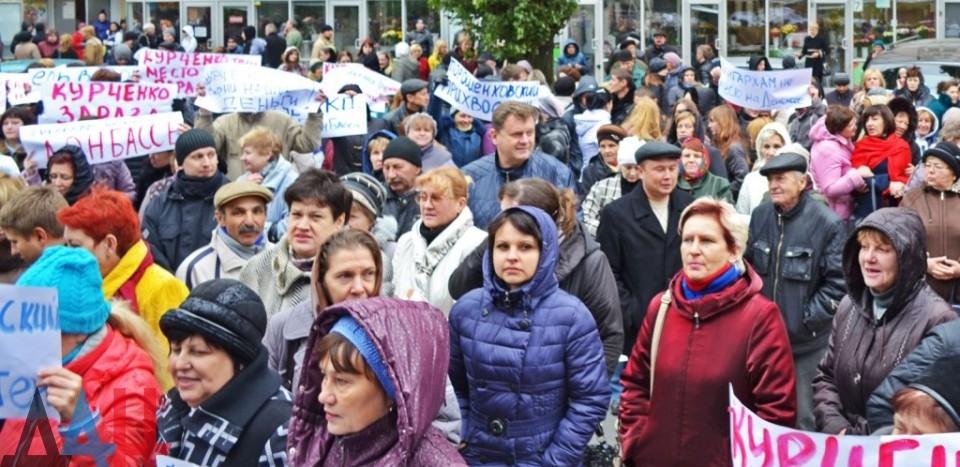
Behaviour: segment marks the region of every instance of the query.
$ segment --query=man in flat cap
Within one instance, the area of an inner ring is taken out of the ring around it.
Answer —
[[[853,92],[850,87],[850,76],[846,73],[837,73],[834,77],[833,84],[836,86],[834,90],[826,94],[825,99],[828,105],[839,105],[849,107],[853,97]]]
[[[429,83],[423,80],[417,79],[409,79],[402,82],[400,89],[400,94],[402,98],[402,102],[400,106],[385,115],[382,119],[371,122],[370,134],[376,131],[383,130],[387,130],[395,134],[400,134],[399,129],[404,119],[408,116],[420,112],[425,112],[428,106],[430,99],[430,93],[428,89]]]
[[[814,430],[812,382],[819,362],[825,352],[834,313],[846,290],[842,269],[842,252],[845,230],[841,221],[825,202],[812,198],[807,175],[807,160],[799,146],[789,144],[765,164],[759,173],[768,179],[770,200],[759,205],[751,216],[748,246],[745,257],[763,280],[763,294],[778,305],[788,330],[795,362],[797,391],[798,427],[810,431]]]
[[[680,148],[660,141],[648,141],[635,152],[642,185],[602,209],[597,234],[597,239],[611,266],[619,291],[624,329],[624,354],[629,356],[650,302],[656,294],[667,288],[668,280],[682,267],[678,229],[681,212],[694,200],[689,194],[676,190],[681,152]],[[615,393],[612,400],[617,401],[620,395]],[[619,370],[614,377],[619,380]]]
[[[222,185],[214,195],[214,216],[218,224],[209,244],[198,249],[185,258],[176,271],[176,276],[192,290],[196,285],[210,280],[224,278],[237,279],[242,269],[253,256],[271,245],[264,232],[268,204],[273,198],[273,192],[259,184],[247,181],[238,181]]]

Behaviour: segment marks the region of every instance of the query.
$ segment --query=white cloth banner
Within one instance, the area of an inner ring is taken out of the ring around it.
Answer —
[[[791,109],[811,106],[811,99],[808,93],[808,88],[811,83],[812,69],[808,68],[789,70],[767,71],[754,71],[741,69],[732,64],[725,59],[721,59],[721,75],[718,85],[718,90],[721,97],[732,103],[745,108],[757,110],[768,110]]]
[[[57,292],[55,288],[21,287],[0,284],[0,419],[17,418],[22,419],[27,416],[37,387],[37,372],[43,369],[61,367],[62,357],[61,353],[60,326],[58,312]],[[60,415],[49,406],[46,411],[48,417],[58,420]]]
[[[184,122],[180,112],[172,112],[160,114],[131,117],[83,121],[54,124],[43,124],[23,126],[20,132],[21,143],[28,157],[33,158],[41,168],[46,167],[46,161],[55,151],[66,145],[75,145],[82,148],[89,162],[95,164],[124,159],[173,149],[180,132],[180,125]]]
[[[320,88],[320,84],[296,74],[269,68],[230,64],[220,64],[206,67],[202,76],[206,95],[194,101],[197,106],[215,113],[240,112],[258,112],[273,110],[285,112],[299,122],[305,121],[308,113],[315,113],[321,104],[315,98]]]
[[[854,467],[869,466],[892,467],[943,467],[955,465],[954,458],[960,450],[960,437],[955,433],[951,434],[916,436],[840,436],[802,431],[773,424],[760,418],[737,399],[730,385],[729,390],[730,405],[729,412],[731,434],[730,445],[733,466],[740,467],[794,466],[799,467]]]
[[[51,82],[43,85],[41,92],[44,112],[40,116],[39,123],[60,123],[77,121],[85,117],[108,118],[133,117],[168,112],[172,111],[172,102],[177,89],[172,85],[168,84],[121,82]]]
[[[0,73],[0,77],[5,83],[4,89],[5,95],[4,101],[9,103],[10,106],[14,106],[33,103],[40,101],[40,93],[38,88],[35,88],[30,85],[29,77],[23,73]]]
[[[239,54],[197,53],[179,52],[141,48],[136,54],[141,72],[141,81],[148,82],[175,84],[177,88],[177,97],[184,98],[197,96],[196,87],[203,82],[202,70],[206,67],[222,63],[237,63],[260,67],[262,57],[253,55]]]
[[[442,99],[458,110],[485,121],[491,121],[493,112],[503,101],[518,101],[532,104],[539,98],[540,84],[534,81],[520,82],[486,81],[477,80],[474,76],[455,59],[451,59],[447,72],[448,86],[438,86],[435,91],[435,96]]]
[[[369,69],[361,64],[353,63],[325,63],[323,67],[323,77],[321,84],[323,92],[328,96],[336,95],[344,85],[355,84],[359,86],[363,94],[367,95],[372,100],[391,96],[399,92],[401,83]]]
[[[120,73],[122,81],[129,81],[138,68],[137,66],[103,66],[69,67],[62,66],[54,68],[41,68],[28,70],[26,73],[32,86],[36,87],[40,87],[47,83],[54,82],[89,82],[94,74],[101,69],[106,69]]]
[[[328,97],[323,109],[323,125],[322,138],[330,138],[344,136],[367,134],[367,97],[363,94],[359,94],[352,97],[345,94],[339,94]]]

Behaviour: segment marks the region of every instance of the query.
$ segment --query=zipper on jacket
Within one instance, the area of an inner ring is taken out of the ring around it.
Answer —
[[[699,329],[700,327],[700,323],[699,314],[700,313],[696,312],[694,314],[694,319],[695,329]]]
[[[940,195],[940,221],[942,225],[941,230],[941,243],[943,255],[947,257],[947,235],[945,207],[945,192],[941,190]]]
[[[777,221],[780,232],[775,258],[776,262],[773,293],[771,298],[774,302],[778,302],[778,288],[780,276],[781,256],[781,252],[783,245],[784,238],[783,219],[781,214],[777,214]]]

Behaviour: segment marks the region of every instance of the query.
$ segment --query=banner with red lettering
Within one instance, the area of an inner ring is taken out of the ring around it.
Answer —
[[[178,98],[195,97],[197,84],[203,84],[203,67],[224,63],[234,63],[260,67],[261,63],[261,57],[257,55],[177,52],[142,48],[136,54],[141,71],[141,81],[155,83],[176,84]]]
[[[180,132],[180,125],[184,122],[181,113],[177,112],[159,114],[53,124],[42,124],[22,126],[20,133],[21,143],[28,157],[33,158],[41,168],[46,167],[46,161],[55,151],[66,145],[76,145],[82,148],[89,162],[95,164],[124,159],[173,149]]]
[[[915,436],[840,436],[802,431],[773,424],[762,419],[741,403],[735,395],[731,386],[729,390],[730,406],[730,432],[732,463],[734,467],[771,467],[775,466],[816,467],[940,467],[955,466],[960,458],[960,434],[950,434]]]
[[[44,112],[39,117],[39,123],[60,123],[76,121],[89,117],[102,118],[110,118],[133,117],[168,112],[172,111],[172,102],[176,92],[175,86],[170,84],[120,82],[54,82],[44,85],[41,91]]]

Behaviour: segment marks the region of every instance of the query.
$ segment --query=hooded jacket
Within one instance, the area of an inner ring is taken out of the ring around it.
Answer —
[[[769,60],[766,56],[760,55],[751,55],[748,61],[748,70],[758,71],[759,63],[763,62],[765,66],[764,71],[769,71],[773,70],[773,69]]]
[[[375,176],[378,180],[383,181],[383,176],[382,167],[379,171],[375,171],[370,160],[370,156],[369,145],[372,140],[378,137],[384,137],[392,141],[398,136],[394,133],[387,130],[380,130],[370,134],[364,142],[361,155],[361,165],[363,173]]]
[[[770,201],[764,202],[754,211],[750,222],[748,247],[745,257],[763,280],[763,294],[777,304],[783,315],[795,354],[803,354],[823,348],[826,344],[831,322],[844,291],[841,255],[845,230],[838,217],[824,204],[811,196],[811,191],[803,191],[795,208],[783,213]]]
[[[578,67],[576,66],[579,65],[581,70],[585,70],[589,73],[587,61],[578,43],[573,39],[567,39],[563,44],[560,57],[557,58],[557,70],[566,66]],[[567,49],[569,45],[575,46],[576,50],[573,55],[567,55]]]
[[[932,108],[924,107],[919,107],[916,109],[918,118],[922,111],[928,113],[932,116],[933,123],[930,131],[926,136],[922,136],[916,133],[914,141],[918,148],[921,154],[934,145],[939,140],[940,118]]]
[[[60,152],[68,153],[72,158],[74,169],[74,180],[67,192],[63,194],[68,203],[72,205],[81,197],[88,194],[95,181],[94,172],[83,151],[80,147],[72,145],[68,145],[56,150]],[[47,176],[49,183],[49,170]]]
[[[577,138],[581,153],[588,160],[599,153],[599,144],[597,133],[600,126],[611,123],[611,114],[604,109],[597,109],[595,110],[588,110],[580,114],[574,116]],[[582,162],[581,171],[587,164]]]
[[[448,325],[442,314],[428,304],[380,298],[347,302],[325,309],[311,327],[306,353],[305,371],[301,379],[302,390],[297,393],[289,428],[288,457],[292,466],[391,466],[432,467],[465,466],[462,458],[439,430],[430,425],[443,403],[450,348]],[[314,349],[339,318],[347,315],[352,316],[363,328],[377,347],[397,394],[392,412],[360,432],[344,436],[336,436],[328,432],[324,408],[317,399],[323,379]]]
[[[865,186],[865,182],[861,175],[851,164],[851,159],[854,148],[853,142],[843,136],[831,134],[825,126],[825,116],[815,123],[810,131],[810,139],[812,143],[810,166],[809,172],[818,191],[826,197],[829,206],[841,220],[846,221],[850,218],[854,210],[854,200],[853,193]]]
[[[539,209],[522,206],[517,208],[533,217],[541,231],[540,258],[534,277],[514,291],[509,291],[494,273],[491,252],[486,252],[483,262],[484,286],[465,295],[455,304],[450,314],[450,376],[463,413],[464,457],[469,464],[562,465],[581,465],[584,450],[598,424],[605,416],[610,395],[601,342],[593,319],[584,305],[574,297],[559,289],[555,271],[559,254],[557,231],[553,219]]]
[[[474,215],[474,224],[479,228],[484,229],[500,211],[499,202],[497,198],[501,186],[511,181],[523,178],[541,178],[550,182],[560,189],[568,188],[576,191],[576,184],[572,173],[568,168],[556,159],[543,153],[538,150],[534,150],[525,163],[521,166],[510,169],[503,169],[499,165],[497,152],[487,155],[463,167],[462,171],[471,181],[469,188],[468,204]]]
[[[814,411],[819,432],[835,434],[846,429],[848,434],[869,434],[866,419],[866,403],[871,394],[895,367],[918,345],[925,334],[937,325],[957,318],[956,314],[923,280],[926,269],[926,245],[923,221],[912,211],[902,208],[883,208],[864,219],[847,241],[843,251],[843,267],[848,292],[837,310],[826,354],[820,364],[814,382]],[[897,257],[897,275],[892,290],[892,301],[880,319],[874,316],[872,294],[865,284],[859,263],[860,246],[856,233],[868,228],[882,232],[892,243]]]
[[[950,96],[945,93],[938,95],[937,99],[933,99],[926,105],[934,114],[938,121],[942,119],[947,110],[954,107],[960,107],[960,102],[955,103],[951,100]],[[918,110],[923,106],[918,106],[917,109]]]
[[[194,31],[193,26],[189,25],[184,25],[181,29],[181,38],[180,43],[183,48],[185,52],[192,53],[196,51],[198,45],[198,41],[194,36]]]
[[[150,358],[134,340],[106,325],[106,334],[102,341],[88,353],[65,365],[66,369],[83,377],[82,390],[92,412],[98,415],[96,429],[100,442],[112,444],[115,449],[103,464],[97,464],[92,456],[74,456],[68,464],[72,467],[91,467],[99,465],[151,465],[151,451],[154,446],[157,428],[155,421],[157,402],[163,393],[154,375],[154,368]],[[22,434],[28,429],[26,420],[5,420],[0,433],[0,458],[6,457],[12,461]],[[51,453],[45,447],[40,428],[32,432],[30,454]],[[62,453],[64,441],[58,422],[48,420],[57,451]],[[82,439],[74,442],[83,443],[87,441]]]
[[[926,186],[912,189],[905,194],[900,207],[911,209],[919,214],[924,223],[928,258],[933,258],[945,256],[952,259],[960,258],[960,217],[956,214],[960,212],[960,177],[949,190],[942,191]],[[939,280],[928,274],[925,280],[936,293],[951,305],[960,304],[960,278],[949,280]]]
[[[669,284],[672,300],[663,323],[656,364],[656,375],[652,398],[650,392],[651,352],[653,331],[661,303],[662,292],[650,301],[637,344],[632,351],[622,378],[624,388],[619,409],[620,431],[625,466],[730,466],[731,462],[727,387],[729,383],[738,398],[765,421],[786,426],[793,426],[796,418],[795,370],[785,327],[776,305],[762,295],[763,280],[748,265],[745,274],[724,289],[699,299],[686,299],[682,287],[682,273],[678,273]]]

